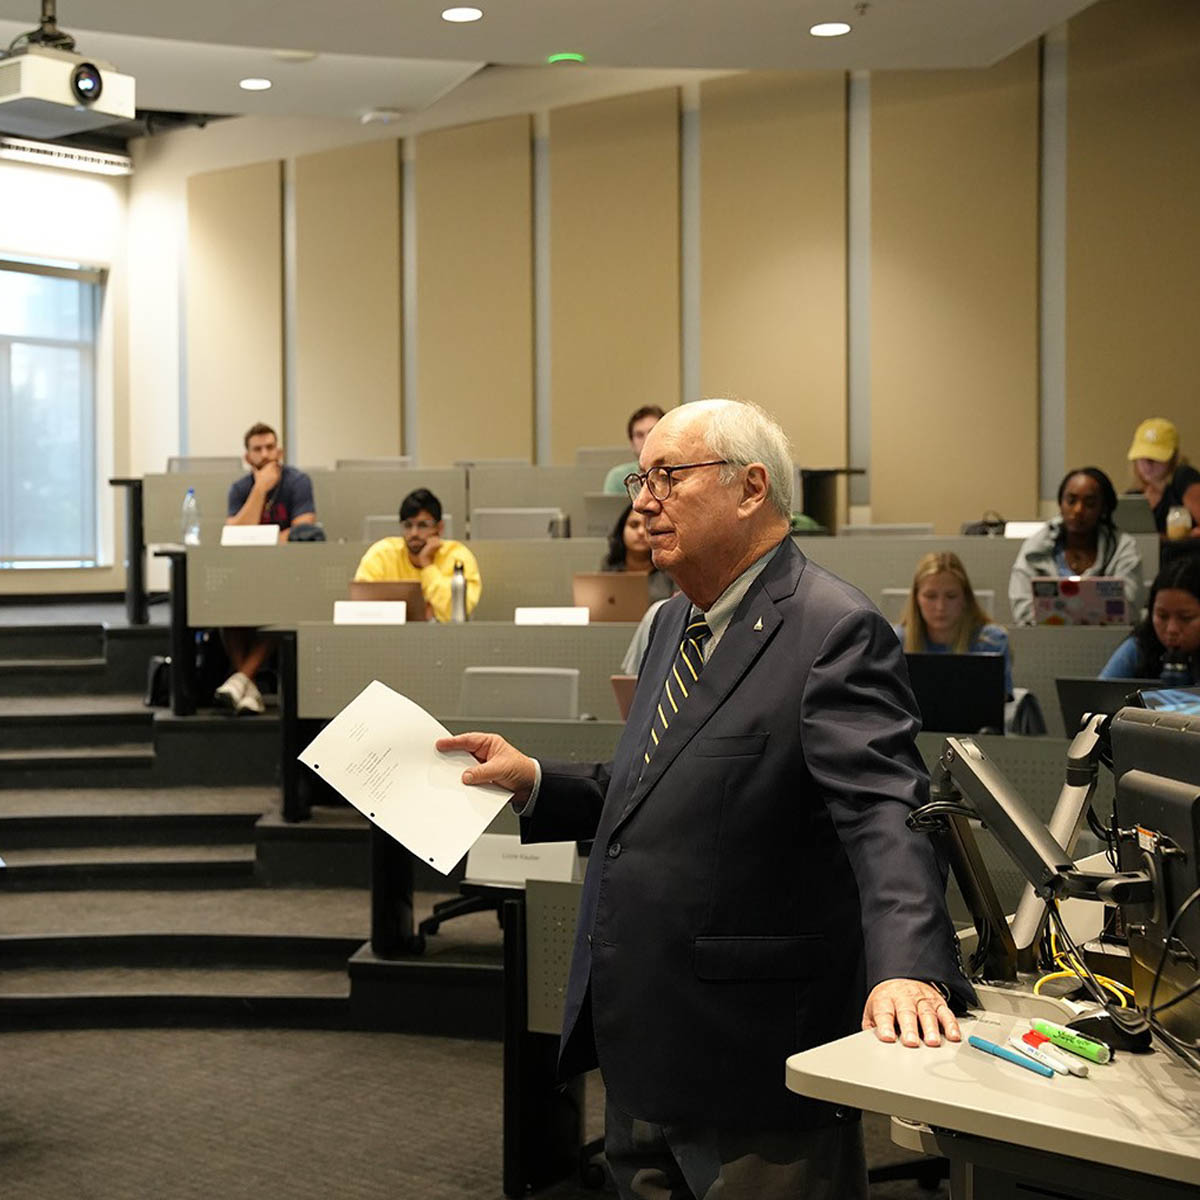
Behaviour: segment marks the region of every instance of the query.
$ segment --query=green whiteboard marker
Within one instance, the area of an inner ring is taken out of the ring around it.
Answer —
[[[1031,1022],[1033,1029],[1042,1034],[1054,1044],[1098,1064],[1107,1063],[1111,1058],[1111,1049],[1106,1043],[1092,1039],[1068,1028],[1043,1019],[1036,1019]]]

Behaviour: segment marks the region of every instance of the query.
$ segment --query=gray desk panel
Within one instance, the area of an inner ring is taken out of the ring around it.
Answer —
[[[445,717],[458,712],[462,672],[466,666],[542,665],[580,668],[580,710],[604,721],[618,721],[619,715],[609,679],[618,669],[634,630],[631,624],[614,623],[575,627],[536,627],[473,622],[461,627],[420,624],[392,627],[336,626],[325,623],[300,624],[298,632],[299,715],[303,718],[329,718],[338,712],[374,678],[405,694],[432,713]]]
[[[328,542],[260,547],[199,546],[188,549],[188,621],[193,626],[231,626],[292,625],[302,621],[331,619],[335,600],[348,598],[349,583],[366,546]]]
[[[470,548],[479,564],[483,590],[473,620],[511,622],[516,606],[551,606],[572,605],[572,578],[575,573],[597,571],[607,550],[604,538],[572,538],[566,539],[525,540],[515,539],[471,541]]]
[[[997,611],[990,614],[997,623],[1006,624],[1012,619],[1007,599],[1009,579],[1021,542],[1015,539],[952,536],[942,537],[864,536],[860,537],[796,538],[796,543],[803,553],[864,591],[876,604],[884,587],[909,588],[917,561],[930,551],[950,551],[956,553],[963,562],[974,588],[995,591]],[[1145,578],[1152,580],[1158,569],[1158,539],[1152,535],[1138,535],[1136,539],[1142,554]]]
[[[556,507],[569,514],[573,531],[581,533],[587,529],[587,517],[584,500],[585,493],[601,491],[608,468],[592,465],[588,466],[481,466],[472,468],[470,476],[471,502],[473,508],[516,507]]]
[[[527,979],[527,1027],[530,1032],[556,1035],[561,1032],[566,989],[582,884],[529,880],[526,889]]]
[[[367,544],[347,541],[264,547],[226,547],[203,545],[189,549],[188,601],[190,622],[193,626],[291,624],[301,621],[330,621],[335,600],[348,598],[349,584]],[[474,543],[471,548],[479,563],[484,586],[473,620],[511,622],[517,605],[571,605],[573,575],[578,571],[596,571],[605,549],[600,539],[553,539],[539,542],[519,540]]]
[[[182,472],[167,474],[147,474],[143,480],[144,534],[147,545],[181,542],[182,537],[181,514],[183,500],[189,487],[194,488],[201,515],[201,536],[205,544],[217,544],[225,521],[228,490],[237,473],[224,475],[200,472]]]
[[[362,542],[364,517],[371,514],[397,513],[402,498],[417,487],[428,487],[438,497],[447,512],[466,515],[466,472],[460,468],[306,470],[312,481],[317,515],[331,541]],[[181,505],[188,486],[195,488],[201,512],[202,544],[219,545],[220,531],[226,519],[228,490],[239,474],[222,475],[207,473],[185,473],[144,476],[145,539],[148,544],[180,541],[181,533]]]
[[[1065,737],[1055,683],[1058,676],[1097,676],[1115,649],[1130,634],[1129,626],[1105,627],[1015,627],[1008,629],[1015,685],[1028,688],[1036,694],[1046,718],[1048,734]]]
[[[578,763],[606,762],[611,759],[625,727],[622,721],[596,720],[524,720],[487,718],[487,730],[499,734],[523,752],[539,759],[555,759]],[[442,717],[443,724],[454,734],[478,729],[481,720],[474,718]]]

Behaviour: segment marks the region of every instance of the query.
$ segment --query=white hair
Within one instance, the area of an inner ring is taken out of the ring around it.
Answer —
[[[780,425],[762,409],[753,403],[723,398],[714,398],[688,403],[676,411],[693,414],[698,410],[708,417],[705,438],[714,458],[725,460],[727,464],[720,472],[721,483],[730,483],[738,470],[752,463],[761,463],[767,469],[767,501],[782,515],[790,518],[793,503],[794,469],[790,443]]]

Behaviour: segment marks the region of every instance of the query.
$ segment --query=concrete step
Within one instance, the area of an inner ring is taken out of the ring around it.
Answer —
[[[256,823],[262,814],[254,808],[243,811],[204,812],[97,813],[86,817],[49,813],[40,815],[6,816],[0,811],[0,845],[6,854],[14,851],[110,845],[166,846],[182,843],[213,845],[250,845],[254,843]]]
[[[142,704],[141,696],[122,693],[107,695],[61,695],[0,697],[0,750],[42,748],[54,746],[112,745],[152,741],[154,713]]]
[[[35,788],[68,788],[99,785],[114,787],[146,782],[155,761],[155,750],[148,742],[109,745],[48,746],[31,749],[0,749],[0,790]]]
[[[95,658],[103,658],[105,651],[105,630],[102,623],[88,624],[52,624],[0,625],[0,659],[37,661],[49,659],[65,660]],[[0,622],[3,622],[3,610],[0,608]]]
[[[50,997],[171,996],[323,996],[349,1000],[349,982],[344,959],[338,966],[313,968],[295,967],[206,967],[200,968],[122,967],[72,968],[50,967],[12,968],[0,970],[0,998],[9,999],[26,996]]]
[[[245,887],[256,886],[254,847],[193,844],[149,847],[130,845],[19,849],[3,854],[7,865],[2,875],[3,886],[11,890],[44,890],[146,887],[150,888]]]

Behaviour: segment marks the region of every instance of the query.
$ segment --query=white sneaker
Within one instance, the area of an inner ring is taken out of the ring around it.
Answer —
[[[254,683],[247,679],[243,695],[237,702],[235,711],[237,716],[250,715],[262,715],[265,711],[265,706],[260,691]]]
[[[239,703],[245,695],[248,687],[254,686],[246,675],[240,672],[235,672],[221,685],[217,688],[214,694],[214,701],[220,706],[235,710]]]

